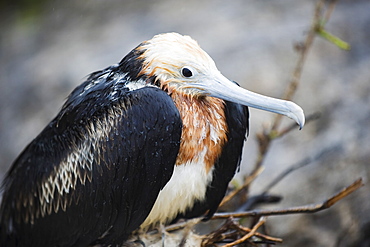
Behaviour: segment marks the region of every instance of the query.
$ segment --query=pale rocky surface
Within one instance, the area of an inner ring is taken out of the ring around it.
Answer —
[[[57,113],[67,96],[88,74],[117,62],[141,41],[149,39],[155,34],[173,31],[192,36],[213,57],[221,72],[227,77],[238,82],[247,89],[280,98],[289,80],[298,55],[293,50],[294,43],[303,40],[311,22],[315,1],[260,1],[256,0],[218,1],[133,1],[97,1],[45,1],[28,6],[17,0],[12,7],[2,3],[0,25],[0,174],[2,178],[12,162],[21,151]],[[316,214],[270,217],[267,224],[271,235],[283,238],[285,246],[370,246],[370,188],[368,184],[370,155],[370,1],[339,1],[327,26],[328,30],[350,43],[353,48],[349,51],[343,51],[320,38],[316,39],[305,66],[301,85],[294,99],[308,114],[319,111],[323,115],[318,121],[309,124],[301,131],[296,130],[274,143],[264,164],[266,168],[264,172],[252,186],[251,193],[256,194],[275,176],[289,166],[309,157],[313,157],[324,150],[330,150],[312,164],[293,173],[275,187],[272,192],[283,196],[284,200],[277,207],[295,206],[321,201],[360,177],[364,178],[365,186],[330,209]],[[241,173],[249,172],[256,156],[255,134],[261,130],[261,126],[272,124],[273,114],[251,109],[250,135],[246,143]]]

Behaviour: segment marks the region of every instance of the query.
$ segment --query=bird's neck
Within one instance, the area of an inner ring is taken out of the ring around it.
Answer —
[[[172,92],[171,96],[180,113],[183,125],[180,148],[176,163],[176,165],[181,165],[193,162],[204,157],[204,163],[208,172],[212,167],[221,154],[223,146],[227,140],[226,134],[228,130],[227,127],[224,109],[224,101],[220,99],[211,97],[194,97],[190,95],[186,95],[181,93]]]

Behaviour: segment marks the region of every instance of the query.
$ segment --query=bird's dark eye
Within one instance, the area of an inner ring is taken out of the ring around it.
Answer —
[[[193,73],[191,69],[187,67],[183,67],[181,70],[182,77],[183,76],[187,78],[192,77],[193,75]]]

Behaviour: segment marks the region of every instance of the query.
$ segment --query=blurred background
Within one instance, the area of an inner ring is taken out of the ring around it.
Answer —
[[[281,97],[291,78],[298,56],[294,49],[295,44],[304,40],[311,23],[316,2],[312,0],[260,1],[256,0],[212,1],[173,1],[169,0],[151,1],[138,0],[78,1],[28,0],[6,1],[0,0],[0,182],[11,164],[22,150],[58,112],[69,93],[91,73],[118,62],[135,46],[156,34],[173,31],[189,35],[198,41],[201,46],[215,61],[220,71],[227,77],[240,83],[244,88],[273,97]],[[326,211],[313,214],[269,217],[267,224],[270,235],[283,238],[283,246],[370,246],[370,187],[367,182],[370,172],[370,0],[342,0],[337,4],[329,22],[326,26],[327,30],[351,44],[351,51],[344,51],[320,38],[316,38],[304,67],[301,84],[294,99],[305,111],[306,115],[316,112],[321,112],[321,118],[306,125],[301,131],[295,130],[273,143],[264,163],[265,170],[251,186],[250,193],[257,194],[279,173],[288,167],[307,158],[315,158],[310,165],[294,172],[273,188],[272,193],[284,196],[283,202],[270,208],[296,206],[322,201],[361,176],[365,181],[365,186]],[[245,146],[241,172],[235,178],[241,180],[242,175],[251,171],[257,155],[256,133],[260,132],[263,126],[270,126],[274,118],[274,114],[251,109],[250,134]],[[291,123],[289,119],[284,119],[283,126]]]

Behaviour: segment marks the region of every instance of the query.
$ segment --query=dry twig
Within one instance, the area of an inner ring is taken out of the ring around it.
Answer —
[[[259,227],[261,226],[266,222],[266,218],[265,217],[261,217],[259,221],[255,225],[249,232],[249,233],[238,239],[231,243],[227,244],[226,244],[222,247],[228,247],[235,246],[235,245],[243,243],[248,239],[255,235],[256,232]]]
[[[221,243],[229,241],[234,240],[234,241],[223,246],[233,246],[247,241],[252,244],[257,241],[261,243],[281,243],[283,239],[272,237],[255,231],[265,222],[265,218],[260,219],[257,223],[252,229],[242,226],[235,221],[231,218],[228,218],[225,222],[220,228],[209,234],[204,238],[202,242],[202,246],[211,246],[217,243]],[[255,239],[251,240],[252,237],[255,237]]]
[[[230,213],[218,213],[213,216],[212,219],[223,219],[231,217],[238,218],[248,217],[253,216],[257,216],[280,215],[292,214],[303,213],[313,213],[329,208],[337,202],[350,194],[364,185],[361,177],[353,183],[342,190],[333,196],[327,199],[322,203],[306,205],[305,206],[293,207],[285,209],[267,210],[253,210],[244,212]]]
[[[310,164],[315,161],[320,159],[329,154],[342,149],[342,145],[336,145],[325,148],[321,150],[316,154],[311,157],[308,157],[297,163],[289,167],[280,174],[267,185],[261,194],[265,194],[279,182],[283,180],[286,176],[295,171],[305,166]]]
[[[227,195],[224,198],[220,204],[219,207],[223,206],[225,204],[242,191],[248,187],[251,183],[253,181],[258,177],[258,175],[262,173],[263,169],[263,167],[260,167],[260,168],[256,170],[251,174],[244,180],[244,184],[238,188],[237,188],[232,191]]]
[[[316,5],[314,16],[311,27],[309,31],[303,44],[299,45],[299,49],[297,49],[299,53],[298,61],[294,70],[292,74],[292,78],[283,97],[284,99],[288,100],[292,99],[299,85],[301,76],[303,71],[304,64],[306,60],[309,51],[312,46],[315,36],[316,38],[317,27],[322,19],[322,11],[324,7],[325,0],[320,0]],[[272,127],[269,131],[265,130],[261,133],[256,136],[259,142],[259,155],[254,167],[254,169],[258,169],[262,164],[264,160],[266,154],[269,149],[271,142],[274,139],[270,137],[286,135],[289,131],[278,132],[278,129],[280,125],[282,117],[281,115],[276,115]],[[326,16],[329,18],[330,14]]]

